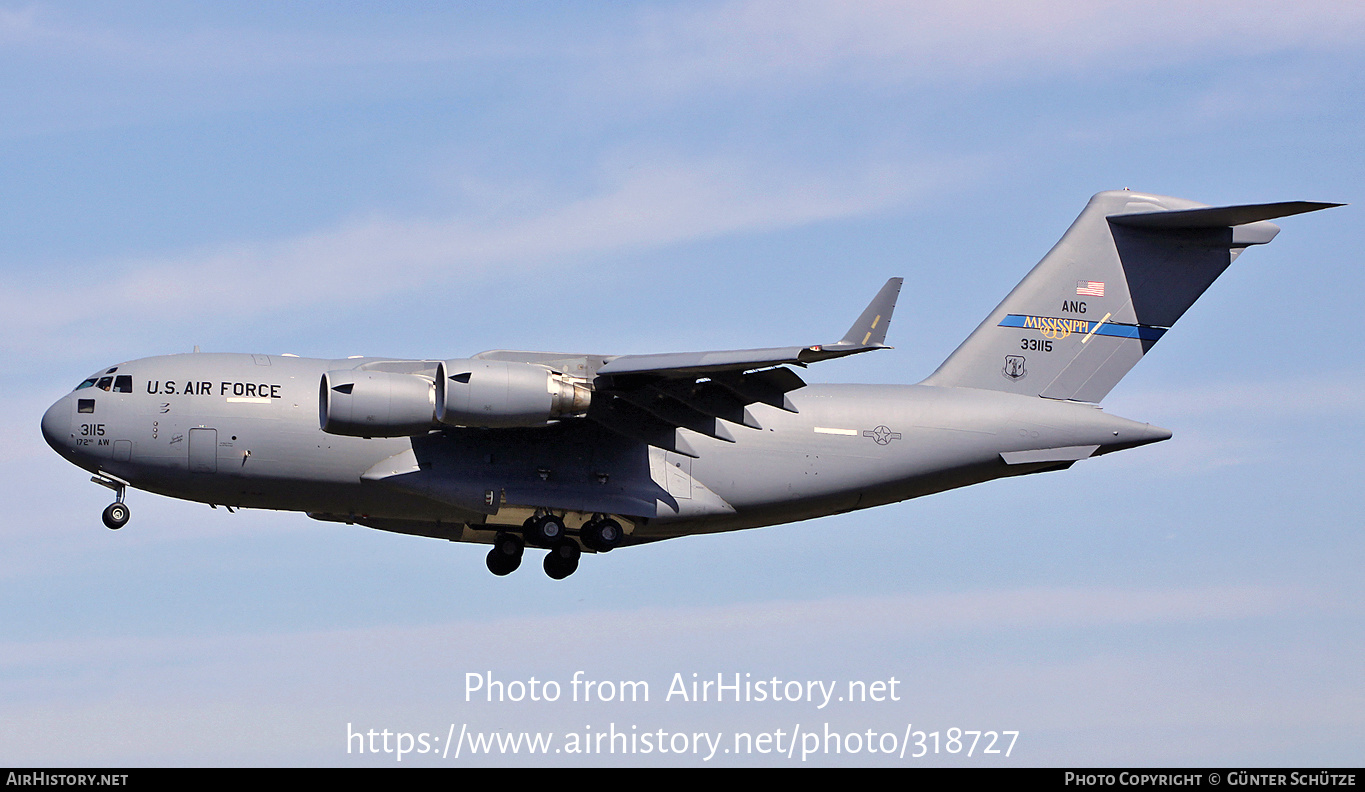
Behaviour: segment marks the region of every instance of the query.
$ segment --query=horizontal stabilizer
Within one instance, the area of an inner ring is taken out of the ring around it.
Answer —
[[[1159,211],[1109,215],[1109,222],[1135,227],[1177,229],[1192,228],[1221,228],[1253,223],[1341,206],[1337,203],[1295,201],[1266,204],[1216,207],[1170,211]]]

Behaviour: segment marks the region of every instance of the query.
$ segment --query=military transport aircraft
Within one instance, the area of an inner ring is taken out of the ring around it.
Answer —
[[[1168,430],[1106,414],[1096,405],[1247,246],[1268,243],[1280,229],[1266,220],[1339,205],[1301,202],[1220,207],[1124,190],[1098,193],[1052,250],[933,374],[918,385],[807,385],[792,368],[882,348],[902,279],[891,278],[839,342],[799,347],[621,356],[496,350],[447,360],[317,359],[258,354],[179,354],[120,363],[93,374],[46,411],[41,428],[49,445],[117,494],[102,519],[113,530],[129,521],[124,492],[130,487],[213,505],[303,511],[313,518],[449,540],[491,544],[486,566],[497,576],[516,570],[527,547],[548,549],[542,565],[558,580],[575,572],[582,554],[687,535],[772,525],[881,505],[993,479],[1068,468],[1077,461],[1170,438]]]

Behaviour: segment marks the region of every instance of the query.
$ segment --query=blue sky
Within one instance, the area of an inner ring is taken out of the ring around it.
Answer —
[[[1012,757],[818,755],[809,764],[1358,764],[1365,708],[1359,492],[1365,350],[1352,320],[1361,300],[1365,6],[1352,2],[747,3],[331,5],[0,4],[0,304],[2,473],[9,497],[0,528],[0,764],[396,764],[395,757],[346,754],[346,727],[444,734],[448,726],[559,732],[608,726],[691,731],[976,729],[1021,731]],[[457,358],[491,347],[634,353],[835,341],[887,276],[906,277],[887,352],[827,363],[808,372],[809,381],[914,383],[926,376],[1050,247],[1095,191],[1126,187],[1217,204],[1319,199],[1353,205],[1281,221],[1281,236],[1236,263],[1104,403],[1109,412],[1173,429],[1173,440],[1044,474],[796,525],[674,541],[593,558],[560,584],[529,568],[504,580],[485,573],[481,549],[314,522],[298,514],[223,511],[134,492],[131,524],[115,534],[98,522],[108,493],[49,451],[37,430],[42,411],[94,369],[126,359],[191,350]],[[466,704],[465,673],[491,670],[504,679],[645,679],[660,700],[674,673],[835,680],[901,679],[902,701],[820,710],[797,704]],[[553,763],[800,764],[783,756],[551,757]],[[408,756],[403,764],[481,762]]]

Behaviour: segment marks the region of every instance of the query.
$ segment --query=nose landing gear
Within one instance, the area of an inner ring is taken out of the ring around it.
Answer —
[[[115,491],[115,502],[106,507],[102,514],[102,521],[110,530],[118,530],[126,524],[130,517],[130,510],[124,502],[124,496],[129,483],[102,473],[92,477],[91,481]]]

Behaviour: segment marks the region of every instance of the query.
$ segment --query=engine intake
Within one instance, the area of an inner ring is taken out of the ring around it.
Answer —
[[[591,399],[591,390],[585,381],[554,372],[543,366],[528,363],[467,359],[457,359],[438,363],[435,387],[435,420],[448,425],[495,428],[540,426],[560,418],[586,413]]]
[[[436,427],[433,381],[418,375],[356,370],[339,370],[323,373],[320,384],[320,423],[322,430],[332,434],[363,437],[398,437],[424,434]]]

